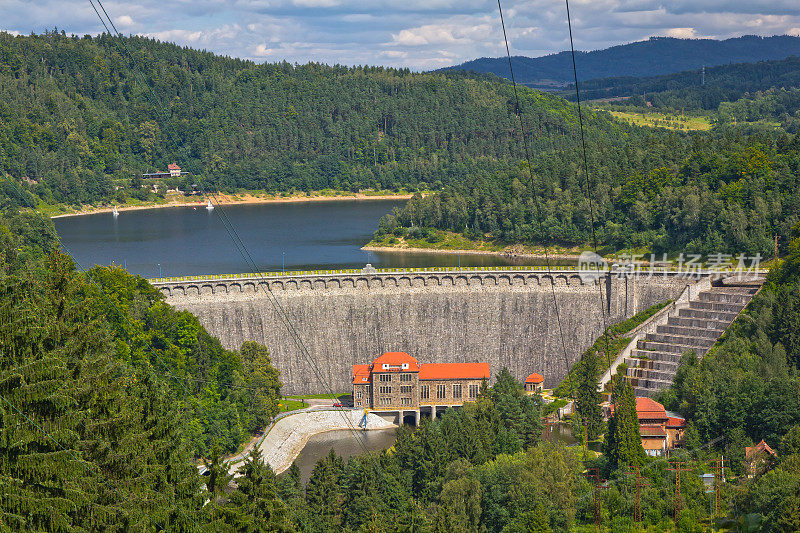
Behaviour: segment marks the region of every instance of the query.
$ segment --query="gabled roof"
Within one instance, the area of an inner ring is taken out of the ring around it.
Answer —
[[[406,371],[415,372],[420,370],[420,366],[418,362],[415,358],[404,352],[386,352],[374,360],[371,366],[371,370],[376,372],[387,371]],[[387,365],[391,368],[384,368],[384,365]]]
[[[353,367],[353,384],[366,384],[370,383],[370,372],[369,365],[365,364],[354,364]]]
[[[448,379],[489,379],[490,375],[490,365],[487,363],[428,363],[421,366],[419,380]]]
[[[759,452],[765,452],[773,456],[777,455],[775,451],[762,439],[758,444],[752,447],[746,447],[745,454],[747,459],[753,454]]]
[[[168,169],[171,170],[180,170],[180,168],[176,163],[172,163],[168,165]]]
[[[537,373],[532,373],[526,378],[525,383],[529,383],[538,384],[543,382],[544,380],[543,376]]]
[[[675,417],[669,416],[667,421],[666,427],[672,429],[676,429],[685,428],[687,424],[685,419],[680,417]]]
[[[636,404],[637,416],[639,420],[646,419],[652,420],[655,419],[662,420],[666,422],[668,419],[664,406],[648,397],[636,397]]]

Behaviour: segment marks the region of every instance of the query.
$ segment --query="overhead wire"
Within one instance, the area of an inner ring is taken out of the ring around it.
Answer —
[[[522,118],[518,91],[515,79],[507,34],[501,4],[501,0],[497,0],[498,10],[503,33],[514,97],[515,108],[514,112],[519,122],[521,134],[533,198],[536,207],[537,217],[540,233],[543,239],[543,248],[547,272],[550,278],[550,283],[553,305],[559,332],[566,374],[572,386],[573,398],[577,402],[577,394],[575,388],[575,380],[569,377],[570,366],[568,354],[555,287],[555,283],[550,256],[548,250],[548,243],[551,238],[550,232],[545,230],[544,219],[539,197],[543,191],[536,187],[532,168],[527,136]]]
[[[264,283],[258,283],[262,288],[275,309],[280,321],[287,329],[293,341],[300,351],[306,361],[312,366],[312,370],[322,386],[326,389],[332,400],[336,400],[336,396],[329,384],[327,384],[316,362],[306,347],[282,306],[272,292],[265,278],[259,274],[260,270],[253,259],[252,256],[222,207],[222,204],[214,193],[210,193],[205,190],[202,176],[198,174],[198,182],[202,195],[213,200],[217,208],[215,211],[240,254],[256,273],[257,278]],[[136,59],[125,43],[123,37],[116,27],[104,7],[101,0],[88,0],[110,35],[111,31],[95,7],[93,2],[97,2],[117,36],[117,41],[121,43],[134,65],[138,74],[144,80],[137,80],[144,88],[148,89],[152,97],[151,101],[161,112],[164,123],[172,132],[173,140],[177,141],[178,137],[173,125],[169,119],[163,105],[151,86],[147,83]],[[352,433],[355,440],[368,456],[373,457],[346,412],[341,410],[341,414]],[[181,146],[176,142],[176,148]]]
[[[586,188],[585,195],[589,204],[591,231],[594,255],[598,255],[598,249],[595,225],[594,204],[591,192],[586,144],[580,95],[576,64],[574,44],[569,5],[569,0],[565,0],[571,52],[571,56],[575,87],[576,99],[579,122],[579,126],[584,172],[586,183]],[[606,318],[605,303],[603,299],[602,285],[598,277],[597,284],[599,294],[602,322],[603,335],[606,360],[609,370],[611,369],[610,353],[608,337],[608,324]],[[609,385],[613,392],[613,375]],[[611,276],[610,270],[607,275]],[[608,286],[606,291],[608,296]]]

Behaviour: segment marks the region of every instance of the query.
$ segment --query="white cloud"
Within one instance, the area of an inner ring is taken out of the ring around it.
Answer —
[[[482,56],[499,56],[505,52],[495,0],[275,0],[105,0],[105,7],[121,32],[145,32],[149,36],[230,55],[261,61],[287,60],[302,63],[308,61],[349,64],[382,64],[423,69],[445,66]],[[769,35],[788,33],[800,36],[800,0],[573,0],[570,4],[576,48],[589,51],[658,35],[725,38],[749,34]],[[569,46],[564,4],[550,0],[502,0],[512,54],[537,56],[565,49]],[[105,31],[88,3],[76,3],[53,0],[3,0],[3,25],[16,35],[56,28],[80,35]]]
[[[134,21],[132,17],[128,15],[122,15],[117,18],[115,22],[116,25],[121,28],[129,28],[134,26]]]
[[[682,38],[697,38],[697,33],[695,29],[690,27],[686,27],[682,28],[671,28],[665,32],[665,35],[669,37]]]

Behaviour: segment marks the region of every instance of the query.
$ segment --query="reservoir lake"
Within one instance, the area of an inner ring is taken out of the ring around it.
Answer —
[[[115,219],[110,212],[52,219],[65,248],[83,267],[114,264],[125,267],[129,272],[148,278],[190,275],[244,273],[253,271],[251,264],[237,249],[223,221],[226,216],[261,272],[274,271],[362,268],[368,263],[379,268],[459,266],[485,266],[512,265],[512,259],[491,255],[469,254],[445,254],[429,252],[368,252],[360,249],[371,239],[381,217],[405,203],[397,200],[335,200],[308,202],[228,205],[210,211],[203,207],[176,207],[123,211]]]
[[[361,268],[370,263],[377,268],[464,266],[497,266],[514,264],[512,259],[493,255],[471,254],[446,254],[431,252],[368,252],[360,249],[371,239],[381,217],[405,203],[397,200],[335,200],[308,202],[228,205],[209,211],[204,206],[159,208],[119,212],[118,218],[106,213],[57,218],[53,220],[65,251],[72,255],[83,268],[114,264],[147,278],[194,275],[253,272],[253,268],[237,249],[223,221],[226,216],[261,271],[304,270]],[[311,437],[297,459],[305,483],[317,460],[332,448],[345,459],[364,451],[349,431],[332,431]],[[385,450],[394,443],[395,429],[363,432],[364,444],[369,451]],[[562,432],[544,436],[556,440],[566,440]]]

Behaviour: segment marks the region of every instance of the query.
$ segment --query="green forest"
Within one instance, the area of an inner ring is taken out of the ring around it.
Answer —
[[[587,100],[607,98],[632,97],[620,102],[629,105],[640,105],[649,100],[654,107],[670,106],[689,109],[716,109],[721,102],[730,102],[754,93],[775,88],[788,88],[800,86],[800,57],[794,55],[781,59],[744,63],[728,64],[650,77],[616,77],[587,80],[580,83],[581,98]],[[574,85],[559,94],[568,99],[575,99]]]
[[[426,196],[416,195],[404,208],[382,218],[374,242],[389,245],[399,237],[422,234],[437,238],[431,229],[461,233],[473,239],[489,238],[508,243],[553,243],[571,246],[584,246],[591,241],[592,215],[599,244],[607,249],[646,248],[659,254],[680,251],[703,254],[722,253],[760,253],[765,257],[772,257],[773,235],[778,235],[783,246],[788,243],[792,226],[800,220],[800,136],[784,134],[771,136],[763,134],[744,135],[735,130],[716,136],[693,136],[689,138],[676,133],[664,137],[663,144],[649,145],[654,153],[673,147],[673,154],[685,154],[675,163],[664,165],[663,160],[630,148],[630,158],[642,157],[651,167],[647,172],[604,173],[589,198],[570,167],[558,167],[558,179],[547,180],[546,160],[532,160],[534,183],[525,164],[493,175],[472,174],[458,184],[446,187],[441,193]],[[589,150],[589,168],[596,168],[603,154]]]
[[[520,128],[514,116],[513,88],[507,83],[460,74],[421,73],[380,67],[349,67],[314,64],[257,64],[138,37],[119,39],[106,35],[78,38],[54,31],[40,35],[16,36],[0,32],[0,162],[0,169],[30,189],[44,204],[121,203],[132,197],[142,199],[148,194],[139,177],[176,161],[188,175],[168,183],[188,193],[197,187],[219,190],[299,191],[381,189],[437,189],[473,174],[488,174],[507,168],[519,159]],[[577,145],[577,113],[565,100],[525,89],[519,106],[535,153],[548,154],[553,166],[578,162],[574,153],[556,151]],[[618,146],[612,159],[599,161],[612,174],[628,163],[643,171],[646,165],[638,158],[622,163],[624,146],[656,144],[651,133],[617,124],[604,114],[589,117],[592,146]]]
[[[542,441],[542,403],[537,396],[528,396],[508,371],[500,371],[495,384],[482,390],[477,401],[432,421],[425,419],[417,430],[401,428],[391,450],[344,460],[332,452],[319,460],[305,484],[296,465],[276,477],[254,451],[242,465],[234,484],[219,459],[220,443],[237,431],[223,413],[213,424],[224,431],[203,436],[203,415],[239,409],[237,399],[220,397],[226,379],[249,380],[261,400],[261,409],[239,411],[239,418],[274,415],[270,399],[279,386],[265,347],[247,345],[238,352],[219,352],[216,341],[195,328],[193,316],[166,311],[146,283],[108,268],[84,275],[76,272],[70,260],[37,238],[48,232],[37,217],[5,208],[1,226],[0,371],[0,525],[9,530],[301,531],[306,532],[360,531],[593,532],[599,519],[602,531],[701,532],[712,522],[718,530],[791,532],[800,529],[800,290],[800,238],[795,239],[785,260],[769,276],[768,283],[717,348],[701,361],[687,353],[675,384],[661,399],[670,408],[681,410],[688,418],[687,446],[670,458],[686,462],[679,487],[681,510],[675,517],[676,479],[666,459],[646,457],[640,445],[632,387],[619,373],[613,389],[615,411],[607,426],[601,419],[597,434],[604,434],[603,456],[581,447]],[[752,475],[744,468],[744,447],[763,438],[779,451],[776,459]],[[726,478],[717,507],[711,507],[699,474],[711,472],[722,453],[726,459]],[[204,438],[212,441],[206,476],[199,476],[192,459]],[[175,387],[170,371],[191,378],[210,377],[200,389]],[[194,366],[180,354],[187,346],[194,351]],[[603,491],[593,490],[594,471],[602,481]],[[168,361],[163,369],[152,360],[156,353]],[[103,286],[112,299],[99,295],[94,279]]]

